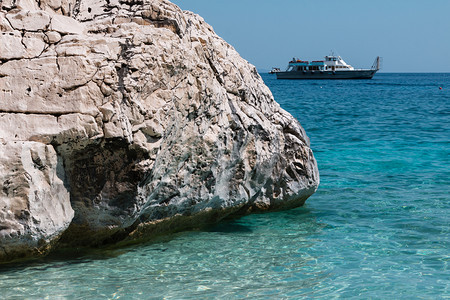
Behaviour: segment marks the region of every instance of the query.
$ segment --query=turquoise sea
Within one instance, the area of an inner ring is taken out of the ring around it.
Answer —
[[[277,81],[273,75],[261,74],[280,105],[300,120],[308,135],[320,169],[321,185],[304,207],[287,211],[253,215],[222,223],[210,229],[180,233],[155,242],[115,250],[99,251],[72,258],[55,255],[37,261],[0,267],[0,299],[282,299],[450,299],[450,74],[380,74],[370,80],[344,81]]]

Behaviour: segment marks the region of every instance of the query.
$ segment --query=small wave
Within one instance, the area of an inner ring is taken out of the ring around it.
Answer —
[[[421,87],[438,87],[442,85],[437,84],[429,84],[411,83],[395,83],[377,82],[367,82],[366,85],[375,86],[395,86],[414,87],[416,86]]]

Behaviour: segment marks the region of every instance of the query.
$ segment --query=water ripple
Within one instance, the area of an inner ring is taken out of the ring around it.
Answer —
[[[3,266],[0,270],[0,296],[6,299],[238,299],[246,298],[263,299],[328,299],[332,298],[359,299],[441,299],[450,297],[449,255],[450,243],[449,209],[450,205],[450,87],[450,74],[377,74],[372,81],[279,81],[268,75],[262,75],[281,106],[299,119],[310,137],[321,174],[321,187],[308,201],[305,207],[289,211],[247,216],[238,220],[224,222],[208,230],[180,233],[153,243],[115,250],[88,252],[81,256],[68,258],[65,253],[23,265]]]

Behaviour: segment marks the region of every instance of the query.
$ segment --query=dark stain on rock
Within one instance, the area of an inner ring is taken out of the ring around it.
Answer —
[[[148,153],[136,148],[131,148],[129,144],[125,141],[120,139],[116,139],[96,145],[91,145],[83,150],[72,153],[69,157],[64,157],[67,177],[70,186],[71,200],[72,206],[75,211],[75,215],[73,223],[83,224],[86,216],[77,212],[77,208],[82,207],[84,212],[91,210],[92,215],[96,213],[93,207],[98,206],[106,207],[106,210],[112,215],[117,215],[117,211],[125,215],[134,209],[137,200],[137,190],[139,185],[145,176],[147,170],[135,167],[141,161],[149,158]]]

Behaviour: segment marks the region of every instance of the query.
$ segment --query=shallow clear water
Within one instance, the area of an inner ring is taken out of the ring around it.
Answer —
[[[220,224],[210,230],[181,233],[161,241],[117,250],[101,251],[70,259],[54,256],[29,264],[0,267],[0,299],[209,299],[214,298],[229,299],[244,298],[267,299],[335,298],[376,299],[431,299],[450,298],[450,237],[449,233],[450,183],[450,74],[378,74],[371,80],[349,81],[277,81],[274,76],[262,74],[279,104],[300,120],[311,140],[312,147],[319,164],[321,183],[319,190],[309,199],[304,207],[289,211],[249,216]]]

